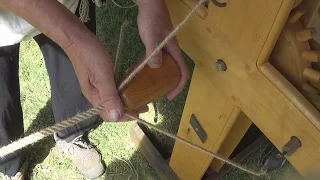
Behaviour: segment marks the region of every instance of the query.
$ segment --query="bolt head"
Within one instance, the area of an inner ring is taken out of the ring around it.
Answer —
[[[227,70],[227,66],[223,60],[220,59],[216,62],[215,67],[216,71],[220,72],[225,71]]]

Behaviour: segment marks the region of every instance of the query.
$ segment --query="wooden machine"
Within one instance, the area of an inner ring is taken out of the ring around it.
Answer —
[[[320,32],[318,14],[319,0],[286,0],[228,0],[222,1],[210,0],[208,4],[204,4],[179,32],[177,36],[181,47],[184,51],[195,63],[195,68],[183,115],[179,129],[178,135],[209,150],[217,152],[228,158],[253,122],[264,134],[286,157],[297,170],[303,175],[310,172],[319,172],[320,166],[320,81],[320,66],[318,62],[320,58],[319,38],[316,30]],[[223,164],[207,155],[176,141],[170,163],[171,167],[180,179],[201,179],[207,169],[211,166],[215,171],[219,171]],[[166,0],[174,24],[179,23],[197,2],[197,0]],[[295,141],[297,147],[285,148],[287,143],[293,143]]]

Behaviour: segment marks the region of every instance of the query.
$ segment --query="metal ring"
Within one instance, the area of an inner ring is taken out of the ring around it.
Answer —
[[[222,3],[218,2],[218,0],[211,0],[214,5],[218,7],[224,7],[228,4],[225,2]]]

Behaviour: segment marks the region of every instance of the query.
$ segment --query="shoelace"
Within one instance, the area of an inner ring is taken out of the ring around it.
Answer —
[[[82,158],[81,159],[82,164],[86,164],[91,159],[92,155],[92,154],[89,150],[94,147],[89,143],[81,136],[80,136],[71,141],[71,143],[75,145],[81,149],[84,149],[87,150],[85,151],[90,153],[86,153],[85,154],[84,156],[83,153],[80,149],[80,151],[78,151],[74,149],[73,148],[73,153]]]

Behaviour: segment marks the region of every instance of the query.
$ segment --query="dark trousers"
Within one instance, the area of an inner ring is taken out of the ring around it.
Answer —
[[[72,65],[69,59],[63,50],[55,43],[45,35],[41,34],[34,38],[40,48],[43,55],[50,80],[52,105],[54,116],[56,123],[73,116],[79,112],[86,110],[92,107],[92,106],[82,94],[79,83]],[[23,123],[23,116],[20,101],[19,74],[19,43],[11,46],[0,47],[0,145],[3,146],[8,144],[13,141],[22,137],[24,132]],[[0,171],[6,175],[13,176],[17,173],[25,158],[25,154],[24,150],[20,150],[0,160]],[[73,127],[68,128],[58,133],[58,136],[62,139],[69,141],[83,134],[91,128],[93,124],[97,121],[98,117],[94,117]],[[94,34],[96,30],[95,17],[95,7],[92,2],[90,5],[90,20],[85,24]],[[78,16],[78,11],[76,13]]]

